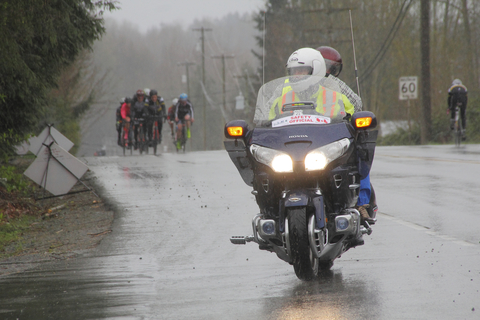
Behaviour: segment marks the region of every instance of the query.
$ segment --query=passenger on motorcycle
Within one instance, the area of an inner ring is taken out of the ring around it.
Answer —
[[[123,123],[124,123],[126,130],[125,136],[124,137],[125,141],[129,141],[129,137],[127,135],[127,131],[129,135],[130,134],[130,130],[131,116],[131,109],[132,99],[130,98],[125,98],[125,103],[122,104],[121,109],[121,118]]]
[[[175,113],[175,121],[177,125],[177,147],[180,148],[180,140],[182,136],[182,130],[184,125],[186,125],[187,131],[186,129],[187,138],[191,138],[190,127],[192,123],[193,125],[194,120],[194,116],[193,107],[190,101],[188,101],[188,97],[186,93],[182,93],[179,97],[178,104],[177,102]]]
[[[175,120],[176,106],[178,102],[178,98],[176,98],[172,100],[172,105],[169,107],[168,112],[167,118],[171,131],[171,136],[174,137],[174,126]]]
[[[460,109],[462,124],[462,138],[464,141],[466,137],[465,133],[466,127],[466,111],[468,99],[468,94],[467,96],[468,91],[466,86],[462,84],[462,81],[456,78],[452,83],[451,87],[448,90],[448,97],[447,101],[448,103],[448,108],[447,113],[450,113],[451,117],[450,124],[451,131],[454,129],[455,115],[455,109],[458,104]]]
[[[322,55],[326,63],[326,77],[331,81],[336,82],[341,90],[341,93],[345,95],[354,106],[354,112],[362,111],[363,105],[361,98],[356,94],[353,91],[347,84],[338,78],[343,66],[341,54],[335,49],[328,46],[319,46],[317,49]],[[360,191],[357,204],[357,208],[364,219],[371,223],[372,221],[368,213],[368,209],[373,210],[378,210],[377,204],[372,205],[376,208],[370,208],[371,188],[370,176],[368,175],[364,178],[360,180]]]
[[[161,143],[161,133],[163,125],[163,121],[165,117],[165,106],[164,99],[160,96],[158,96],[157,90],[150,90],[150,97],[148,105],[144,110],[147,130],[147,137],[149,142],[153,141],[152,140],[153,132],[153,126],[155,121],[157,121],[159,134],[159,139],[158,143]]]
[[[135,151],[138,147],[138,135],[140,124],[145,125],[144,113],[144,109],[149,105],[145,103],[144,98],[145,98],[143,90],[139,89],[138,91],[137,89],[136,96],[137,100],[132,107],[132,117],[134,120],[134,138],[135,142],[134,147]]]

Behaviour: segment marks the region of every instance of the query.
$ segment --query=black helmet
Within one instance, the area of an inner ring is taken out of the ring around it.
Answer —
[[[125,99],[125,103],[127,103],[128,105],[128,103],[132,104],[133,103],[133,99],[128,97],[126,98]]]
[[[158,95],[158,94],[157,90],[153,90],[153,88],[150,92],[150,97],[155,96],[153,95]]]

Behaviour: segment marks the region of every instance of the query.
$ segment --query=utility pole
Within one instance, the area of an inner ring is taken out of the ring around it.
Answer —
[[[201,33],[201,37],[200,37],[202,45],[201,44],[202,54],[202,84],[204,88],[206,88],[205,81],[205,45],[204,47],[205,41],[205,31],[209,31],[213,30],[210,28],[206,28],[202,27],[200,28],[195,28],[191,30],[196,31],[200,31]],[[203,111],[204,133],[204,150],[206,150],[206,97],[204,92],[203,95]]]
[[[420,43],[421,47],[421,72],[422,94],[422,106],[423,104],[422,113],[421,138],[421,144],[425,144],[429,141],[431,133],[431,96],[430,89],[431,91],[430,82],[430,38],[429,27],[430,19],[430,0],[421,0],[421,39]]]
[[[193,65],[196,63],[186,61],[182,63],[177,63],[177,65],[181,66],[185,66],[186,68],[186,76],[187,88],[187,92],[186,92],[190,97],[190,93],[189,76],[189,66]]]
[[[232,58],[234,58],[234,55],[227,55],[223,54],[220,56],[212,56],[213,59],[222,59],[222,63],[223,89],[223,109],[226,113],[227,108],[226,107],[226,76],[225,59]],[[224,120],[226,120],[225,117]]]

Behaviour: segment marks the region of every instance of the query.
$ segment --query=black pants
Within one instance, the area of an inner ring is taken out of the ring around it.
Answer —
[[[462,125],[462,127],[465,131],[466,127],[466,105],[462,104],[461,106],[460,104],[460,110]],[[455,118],[455,106],[454,106],[450,108],[451,119],[454,120]]]

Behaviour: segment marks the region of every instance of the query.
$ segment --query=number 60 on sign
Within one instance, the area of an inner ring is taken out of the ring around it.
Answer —
[[[399,100],[417,99],[418,97],[417,93],[418,83],[418,79],[415,75],[411,77],[400,77],[399,82]]]

